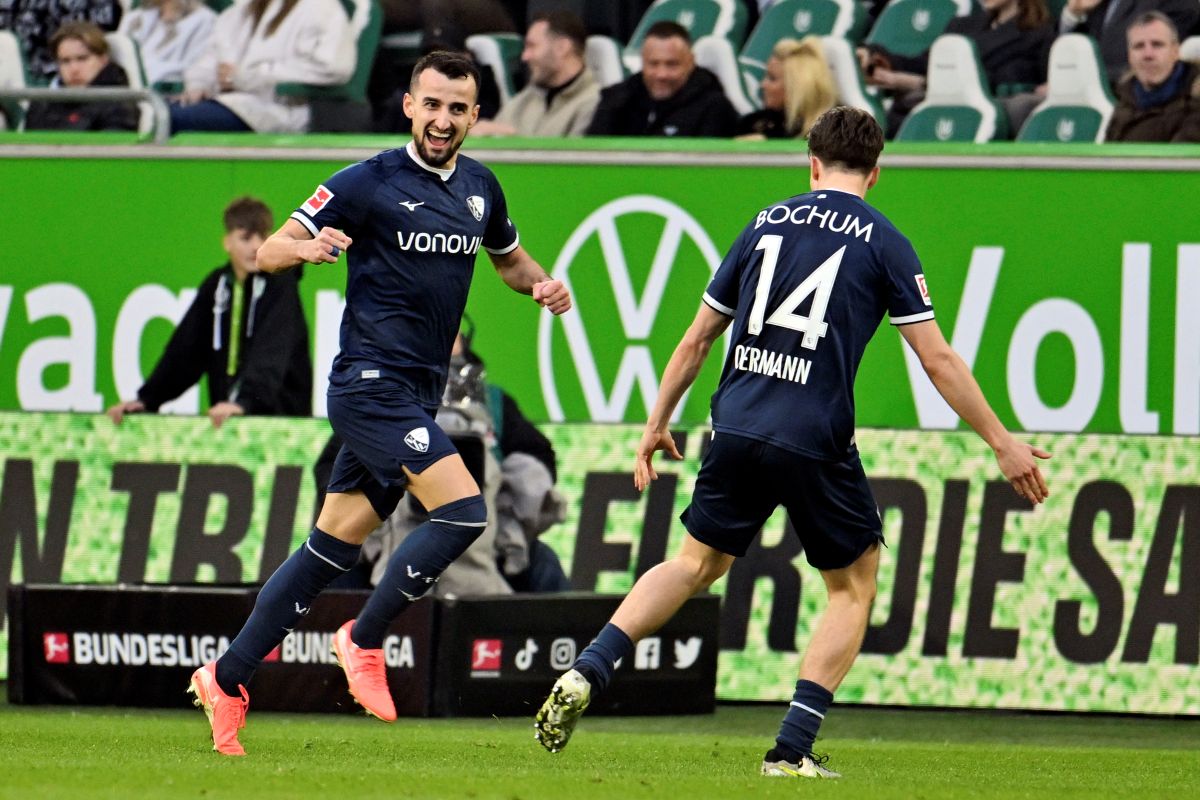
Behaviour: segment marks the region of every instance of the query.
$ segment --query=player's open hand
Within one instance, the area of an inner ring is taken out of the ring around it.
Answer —
[[[315,238],[300,243],[300,254],[304,261],[315,264],[336,262],[342,251],[346,250],[352,243],[352,239],[341,231],[328,227],[323,227]]]
[[[682,460],[683,456],[679,452],[673,439],[668,431],[658,431],[647,429],[644,433],[637,449],[634,476],[635,487],[639,491],[643,491],[651,481],[657,479],[658,475],[652,465],[652,459],[655,452],[662,449],[673,460]]]
[[[553,279],[533,284],[532,289],[533,299],[556,315],[560,315],[570,309],[572,304],[569,291],[561,280]]]
[[[106,414],[112,420],[114,424],[120,425],[127,414],[140,413],[145,411],[145,406],[143,402],[139,400],[132,400],[117,404],[107,409]]]
[[[1035,505],[1044,501],[1049,495],[1048,487],[1037,463],[1037,459],[1050,459],[1051,453],[1010,437],[1008,441],[996,449],[995,454],[1001,470],[1017,493]]]

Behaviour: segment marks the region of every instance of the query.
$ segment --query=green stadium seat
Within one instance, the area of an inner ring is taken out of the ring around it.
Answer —
[[[520,59],[524,41],[521,35],[513,33],[490,33],[468,36],[465,43],[480,67],[491,71],[498,87],[502,106],[510,100],[517,92],[516,76],[521,64]]]
[[[1200,35],[1193,35],[1184,39],[1180,46],[1180,59],[1187,61],[1200,62]]]
[[[786,38],[800,39],[807,35],[840,36],[855,41],[862,35],[867,19],[864,7],[855,0],[780,0],[767,9],[749,36],[738,57],[746,92],[757,103],[761,102],[759,87],[766,68],[766,63],[777,42]]]
[[[15,33],[8,30],[0,30],[0,88],[13,89],[23,89],[27,87],[26,70],[19,42]],[[24,115],[28,105],[28,101],[6,100],[0,106],[0,130],[9,129],[19,130],[23,127]]]
[[[144,89],[149,87],[137,42],[127,35],[115,32],[104,34],[109,47],[111,60],[124,69],[127,75],[130,88]],[[147,102],[138,102],[139,114],[138,133],[142,136],[147,136],[154,132],[154,116],[152,106]]]
[[[972,7],[972,0],[892,0],[883,9],[866,39],[866,43],[877,45],[897,55],[915,57],[929,49],[934,41],[944,30],[951,18],[969,13]]]
[[[655,23],[661,21],[674,21],[688,30],[693,42],[706,35],[722,36],[728,39],[735,49],[740,47],[745,36],[748,19],[748,13],[742,0],[655,0],[642,17],[623,53],[623,59],[629,72],[635,73],[641,70],[641,47],[647,30]]]
[[[1018,141],[1102,142],[1114,107],[1114,101],[1108,86],[1105,68],[1095,41],[1083,34],[1066,34],[1056,38],[1050,53],[1046,99],[1034,109],[1017,136]]]
[[[825,36],[821,38],[824,54],[833,76],[836,85],[839,103],[869,111],[881,126],[886,127],[886,113],[876,92],[867,86],[852,44],[844,38],[837,36]]]
[[[294,83],[281,83],[276,88],[277,94],[305,97],[311,102],[338,106],[337,115],[344,124],[334,124],[327,129],[334,130],[367,129],[370,115],[367,97],[367,86],[378,49],[382,27],[382,10],[378,0],[341,0],[356,34],[356,64],[349,80],[345,84],[330,86]],[[323,123],[318,124],[314,108],[314,127],[326,128]]]
[[[925,99],[915,107],[903,123],[895,138],[900,141],[971,142],[981,143],[1004,137],[1007,131],[1007,117],[989,93],[975,45],[969,38],[957,34],[944,34],[935,40],[930,50]]]
[[[587,65],[594,75],[602,88],[618,83],[628,76],[621,58],[621,48],[619,43],[611,37],[599,35],[592,35],[587,37],[584,57]]]

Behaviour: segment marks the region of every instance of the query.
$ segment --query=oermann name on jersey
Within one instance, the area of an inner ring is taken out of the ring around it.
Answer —
[[[811,361],[788,354],[742,345],[735,345],[732,363],[736,369],[799,383],[806,384],[812,365]]]
[[[405,251],[409,251],[456,254],[476,254],[483,237],[458,234],[432,233],[423,231],[417,232],[409,232],[406,237],[405,231],[398,231],[397,234],[400,248]]]
[[[780,224],[789,222],[796,225],[816,225],[822,229],[863,239],[869,243],[873,227],[873,220],[864,226],[858,216],[834,210],[823,210],[819,206],[804,204],[793,209],[783,205],[777,205],[761,212],[756,216],[755,230],[766,224]]]

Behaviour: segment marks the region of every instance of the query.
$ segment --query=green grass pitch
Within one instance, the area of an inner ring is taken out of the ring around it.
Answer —
[[[197,710],[161,711],[0,705],[0,798],[339,798],[498,798],[502,799],[651,798],[657,800],[748,797],[938,798],[1200,798],[1200,720],[834,708],[816,748],[832,755],[830,766],[846,774],[840,782],[759,778],[758,763],[773,738],[781,708],[774,706],[721,706],[712,716],[643,718],[585,717],[566,751],[552,757],[535,744],[530,718],[402,720],[392,726],[361,717],[252,713],[241,738],[249,754],[245,759],[228,759],[212,752],[203,714]]]

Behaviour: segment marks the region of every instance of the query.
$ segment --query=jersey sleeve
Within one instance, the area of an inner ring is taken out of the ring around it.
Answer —
[[[482,244],[489,253],[496,255],[504,255],[515,249],[519,243],[519,234],[508,213],[506,199],[496,176],[488,174],[491,193],[491,211],[483,239]]]
[[[934,309],[920,261],[910,242],[902,235],[895,233],[886,239],[883,255],[888,290],[887,307],[892,325],[903,325],[934,319]]]
[[[747,242],[752,233],[752,229],[748,227],[740,235],[731,247],[715,273],[702,298],[703,302],[716,311],[726,316],[735,317],[739,300],[741,275],[745,265],[745,254]]]
[[[348,166],[331,176],[325,183],[318,185],[313,193],[290,217],[298,221],[315,237],[324,226],[342,230],[354,227],[354,223],[365,219],[370,200],[373,196],[380,179],[367,161]]]

